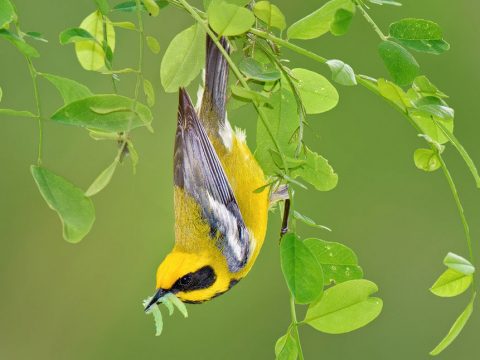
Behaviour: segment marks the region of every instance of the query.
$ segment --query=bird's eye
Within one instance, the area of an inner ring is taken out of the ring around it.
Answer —
[[[189,284],[191,281],[191,277],[192,279],[191,275],[186,275],[182,277],[179,282],[180,282],[180,285],[184,286]]]

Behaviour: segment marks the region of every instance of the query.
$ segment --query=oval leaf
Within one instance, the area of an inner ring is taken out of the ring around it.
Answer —
[[[160,8],[159,7],[155,1],[156,0],[143,0],[143,3],[149,14],[150,15],[155,17],[158,16]]]
[[[77,57],[82,67],[87,70],[96,71],[106,67],[106,55],[102,46],[104,39],[104,32],[103,19],[105,17],[107,37],[106,35],[107,44],[113,54],[115,47],[115,32],[114,27],[110,20],[102,15],[100,11],[95,11],[85,18],[80,25],[80,28],[86,30],[96,41],[87,40],[75,42],[75,49]]]
[[[320,155],[307,148],[305,149],[306,156],[304,165],[292,171],[291,175],[295,177],[301,177],[306,181],[314,186],[318,191],[329,191],[336,187],[338,180],[338,176],[327,160]]]
[[[436,152],[430,149],[417,149],[414,153],[414,162],[416,167],[421,170],[428,172],[433,172],[441,167],[441,163]]]
[[[267,82],[279,80],[281,76],[279,71],[275,67],[263,64],[256,60],[252,58],[245,58],[240,62],[239,67],[240,71],[248,78],[263,82]]]
[[[65,104],[88,97],[92,96],[93,94],[88,87],[73,80],[55,75],[43,73],[39,74],[46,79],[54,85],[57,89],[61,95],[63,99]]]
[[[145,79],[144,78],[143,85],[144,92],[145,94],[147,99],[147,103],[149,107],[153,107],[155,103],[155,92],[152,84],[149,80]]]
[[[275,350],[276,360],[296,360],[298,355],[298,346],[295,338],[291,334],[289,330],[288,333],[278,339],[275,345]]]
[[[5,27],[10,23],[17,18],[14,8],[9,0],[0,0],[0,29]]]
[[[390,36],[402,40],[439,40],[443,39],[443,35],[442,30],[439,25],[432,21],[421,19],[407,18],[390,24],[389,31]]]
[[[85,196],[90,197],[96,194],[105,188],[109,184],[119,162],[119,158],[116,158],[113,163],[108,166],[95,180],[90,186],[85,193]]]
[[[280,247],[281,259],[281,267],[288,286],[297,303],[306,304],[310,303],[318,298],[322,294],[324,285],[322,267],[317,261],[315,257],[311,252],[295,234],[289,233],[282,238]]]
[[[338,104],[339,96],[335,87],[323,76],[317,73],[301,68],[292,69],[292,75],[297,81],[297,87],[307,114],[316,114],[325,112],[331,110]]]
[[[325,291],[322,297],[316,302],[309,306],[304,322],[308,324],[319,331],[332,334],[337,334],[349,332],[365,326],[376,318],[380,314],[383,304],[382,299],[368,296],[378,291],[377,285],[370,281],[361,279],[362,280],[351,280],[334,286]]]
[[[471,263],[471,262],[464,258],[458,255],[451,252],[449,252],[446,256],[443,261],[444,265],[463,274],[468,275],[472,274],[475,272],[475,268]]]
[[[158,41],[155,37],[151,36],[146,36],[146,41],[149,48],[152,52],[152,53],[157,54],[160,52],[160,45]]]
[[[268,1],[260,1],[255,3],[253,10],[256,17],[262,21],[269,27],[274,27],[283,30],[286,28],[286,22],[285,17],[281,11],[277,6],[273,4]]]
[[[185,87],[199,74],[204,65],[205,59],[205,31],[199,23],[190,27],[176,35],[169,45],[162,60],[160,72],[161,78],[161,82],[166,92],[177,92],[179,87]]]
[[[332,73],[332,77],[333,81],[345,86],[350,86],[357,85],[355,74],[353,70],[350,65],[346,64],[340,60],[333,59],[326,62],[329,67]]]
[[[55,174],[45,168],[37,166],[32,166],[31,169],[32,174],[42,195],[49,206],[57,212],[63,224],[63,237],[69,242],[76,243],[83,239],[89,232],[95,220],[95,212],[91,200],[84,195],[83,191],[62,177]]]
[[[432,293],[440,297],[453,297],[458,295],[464,292],[468,289],[471,284],[473,279],[472,275],[466,275],[453,269],[449,268],[440,276],[430,289]]]
[[[325,282],[341,283],[350,280],[359,279],[363,277],[363,272],[360,266],[358,266],[358,259],[354,252],[346,246],[342,244],[333,242],[329,242],[314,238],[309,238],[304,240],[304,243],[315,256],[317,260],[322,266]]]
[[[61,108],[50,118],[54,121],[68,125],[84,127],[110,132],[118,132],[127,131],[142,126],[148,126],[151,122],[153,118],[152,114],[148,107],[129,98],[113,94],[111,95],[97,95],[79,100],[68,104]],[[134,111],[134,103],[136,107]]]
[[[397,43],[390,41],[382,41],[378,48],[379,53],[395,83],[401,86],[405,86],[411,84],[419,72],[419,65],[413,56],[407,50]]]
[[[245,8],[224,0],[213,0],[207,11],[209,24],[215,32],[219,35],[229,36],[240,35],[248,31],[255,21],[255,18],[251,11]]]

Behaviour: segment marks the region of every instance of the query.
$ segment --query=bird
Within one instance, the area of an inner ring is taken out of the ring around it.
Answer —
[[[174,149],[174,187],[175,245],[158,267],[156,275],[156,291],[145,307],[145,312],[170,292],[185,303],[202,303],[225,293],[247,275],[256,260],[265,239],[270,201],[270,190],[265,185],[267,180],[260,166],[247,145],[245,132],[237,128],[233,129],[228,120],[226,110],[229,64],[217,45],[221,45],[226,53],[230,55],[230,47],[225,37],[220,38],[216,44],[207,34],[203,94],[200,90],[196,108],[184,87],[179,89],[178,117]]]

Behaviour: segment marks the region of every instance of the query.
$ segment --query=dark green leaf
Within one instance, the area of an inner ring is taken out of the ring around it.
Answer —
[[[177,92],[179,87],[185,87],[199,74],[205,63],[205,31],[199,23],[190,27],[176,35],[169,45],[162,60],[160,72],[162,84],[166,92]]]
[[[442,297],[453,297],[459,295],[467,290],[471,284],[473,279],[473,275],[466,275],[451,268],[449,268],[440,276],[430,289],[431,292],[436,295]]]
[[[335,19],[335,15],[340,8],[348,11],[353,14],[355,11],[355,4],[350,0],[331,0],[314,12],[296,22],[288,28],[287,33],[288,38],[293,39],[311,39],[316,38],[326,33],[331,30],[331,26]]]
[[[15,12],[14,8],[12,4],[9,0],[0,0],[0,29],[6,27],[8,24],[17,19],[17,16]]]
[[[352,86],[357,84],[355,74],[353,70],[350,65],[346,64],[340,60],[333,59],[326,62],[329,67],[332,73],[332,79],[337,83],[346,86]]]
[[[387,68],[395,83],[401,86],[403,86],[411,84],[419,72],[419,66],[416,60],[409,52],[400,45],[391,41],[384,41],[378,46],[379,53]]]
[[[400,40],[396,39],[397,42],[410,49],[415,51],[438,55],[442,54],[450,49],[450,44],[444,40]]]
[[[317,73],[301,68],[292,69],[292,75],[297,81],[296,85],[307,114],[316,114],[326,112],[334,108],[338,104],[339,96],[337,91],[333,85],[323,76]]]
[[[455,339],[460,333],[468,321],[473,311],[473,307],[476,294],[475,292],[467,306],[464,310],[456,320],[450,329],[448,333],[442,340],[429,354],[434,356],[439,354],[452,343]]]
[[[455,270],[463,274],[468,275],[472,274],[475,272],[475,268],[470,261],[458,255],[451,252],[449,252],[444,259],[443,262],[448,268]]]
[[[314,238],[305,239],[304,243],[315,256],[317,260],[321,265],[323,270],[325,282],[341,283],[349,280],[360,279],[363,277],[363,273],[362,269],[358,264],[358,260],[356,254],[348,247],[342,244],[333,242],[329,242]]]
[[[63,124],[84,127],[109,132],[118,132],[127,131],[142,126],[148,126],[151,122],[153,118],[152,114],[148,107],[129,98],[117,95],[96,95],[70,103],[61,108],[52,116],[52,120]]]
[[[256,17],[262,21],[269,27],[274,27],[283,30],[286,28],[286,22],[285,17],[281,11],[277,6],[273,4],[268,1],[260,1],[255,3],[253,10]]]
[[[391,24],[389,30],[389,34],[390,36],[400,40],[443,40],[443,34],[440,26],[432,21],[422,19],[406,18]]]
[[[346,34],[349,28],[354,15],[354,13],[345,9],[341,8],[336,11],[333,21],[330,26],[330,30],[333,35],[340,36]]]
[[[380,313],[384,302],[379,298],[369,296],[379,290],[373,282],[361,279],[347,281],[336,285],[326,290],[321,298],[316,302],[309,306],[304,322],[308,324],[319,331],[332,334],[337,334],[349,332],[365,326],[376,318]]]
[[[42,167],[32,165],[31,170],[32,174],[42,195],[49,206],[57,212],[63,224],[63,235],[66,240],[72,243],[76,243],[83,239],[89,232],[95,220],[95,212],[91,200],[84,195],[83,191],[62,177],[57,175]]]
[[[324,285],[322,267],[317,261],[315,257],[299,238],[295,234],[289,233],[282,238],[280,247],[281,259],[281,267],[288,286],[297,303],[306,304],[310,303],[319,298],[322,294]]]
[[[73,80],[55,75],[43,73],[39,74],[46,79],[54,85],[60,93],[63,99],[65,104],[73,102],[80,99],[92,96],[93,94],[88,87]]]
[[[441,167],[441,163],[438,157],[437,152],[430,149],[417,149],[414,153],[414,162],[416,167],[421,170],[428,172],[433,172]]]
[[[35,48],[24,41],[23,39],[12,33],[9,30],[5,29],[0,29],[0,37],[2,37],[11,43],[24,55],[28,57],[39,57],[39,53],[38,52]]]
[[[96,41],[95,37],[86,30],[81,28],[70,28],[66,30],[65,30],[60,33],[60,43],[63,45],[80,41],[84,41],[86,40],[95,42]]]
[[[325,158],[307,148],[306,147],[305,160],[305,165],[293,170],[291,175],[295,177],[301,177],[320,191],[329,191],[336,187],[338,180],[338,176]]]
[[[209,24],[216,33],[220,35],[229,36],[240,35],[248,31],[255,21],[255,17],[251,11],[241,6],[239,6],[229,1],[223,0],[213,0],[208,8],[208,18]]]
[[[239,67],[240,71],[248,78],[263,82],[267,82],[279,80],[281,76],[279,71],[275,67],[263,64],[252,58],[245,58],[240,62]]]

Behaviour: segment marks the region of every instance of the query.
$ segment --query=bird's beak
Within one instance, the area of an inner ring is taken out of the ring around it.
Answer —
[[[157,303],[167,292],[166,290],[159,288],[161,289],[158,289],[150,301],[147,305],[144,310],[146,313],[150,308],[150,307]]]

